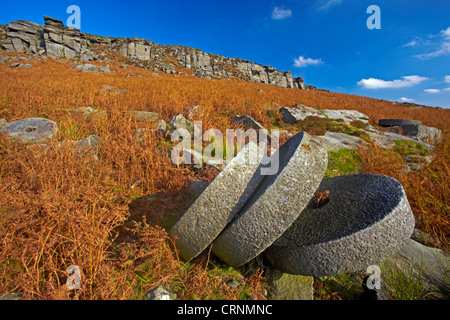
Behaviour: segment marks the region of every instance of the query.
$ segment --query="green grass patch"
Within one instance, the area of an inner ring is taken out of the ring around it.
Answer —
[[[394,140],[395,144],[396,142],[396,146],[394,149],[396,152],[403,156],[410,155],[418,155],[425,156],[429,155],[430,151],[430,150],[423,145],[417,142],[410,141],[404,140]]]
[[[333,177],[338,176],[350,174],[359,172],[361,165],[361,159],[357,151],[353,149],[343,149],[335,152],[331,151],[328,152],[328,165],[327,170],[325,174],[325,178]]]

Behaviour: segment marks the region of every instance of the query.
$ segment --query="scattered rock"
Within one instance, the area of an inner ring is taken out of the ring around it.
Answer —
[[[110,66],[108,65],[106,66],[99,66],[99,71],[102,72],[107,73],[111,73]]]
[[[176,300],[176,294],[168,292],[163,286],[160,285],[148,292],[143,296],[142,300]]]
[[[272,171],[269,171],[251,197],[233,221],[231,221],[213,243],[212,251],[222,260],[233,267],[239,266],[253,259],[271,245],[295,220],[314,194],[324,175],[327,167],[327,152],[315,142],[311,141],[310,136],[304,132],[299,132],[280,147],[271,158]]]
[[[164,136],[167,132],[167,124],[165,120],[161,119],[156,123],[155,128],[157,132],[158,133]]]
[[[133,77],[143,77],[143,75],[139,74],[126,74],[125,76],[126,78]]]
[[[1,130],[2,133],[6,133],[13,138],[21,140],[25,142],[42,142],[53,137],[58,131],[58,127],[56,123],[48,119],[42,118],[24,118],[26,119],[17,120],[10,123],[4,126]]]
[[[149,75],[155,77],[159,77],[160,75],[160,74],[152,72],[150,72]]]
[[[14,62],[10,64],[10,66],[11,68],[15,68],[19,66],[21,64]]]
[[[268,268],[264,275],[268,285],[268,300],[313,300],[314,288],[313,289],[314,278],[310,276],[305,276],[288,274],[275,269]]]
[[[21,68],[31,68],[34,66],[30,64],[20,64],[16,67]]]
[[[87,153],[90,153],[97,157],[101,144],[101,138],[96,135],[90,135],[90,136],[82,140],[78,141],[74,149],[74,152],[79,155]]]
[[[342,133],[334,132],[327,131],[324,136],[316,136],[312,137],[312,140],[322,144],[329,151],[338,151],[342,149],[356,149],[359,147],[364,145],[365,141],[358,137]]]
[[[398,291],[412,290],[405,287],[404,283],[398,280],[402,278],[408,279],[408,285],[414,285],[415,292],[411,292],[408,294],[416,294],[416,300],[421,298],[447,300],[450,292],[450,257],[446,255],[439,249],[427,247],[411,239],[410,238],[398,253],[386,259],[380,264],[381,274],[381,290],[378,298],[382,300],[395,298],[399,300]],[[409,299],[405,295],[402,299]]]
[[[353,121],[361,121],[368,124],[369,118],[367,115],[355,110],[329,110],[325,109],[320,111],[327,117],[334,120],[341,120],[341,121],[349,123]]]
[[[290,124],[294,124],[298,121],[300,120],[304,120],[306,118],[311,116],[324,117],[324,115],[318,110],[311,107],[300,104],[297,104],[291,107],[283,107],[278,110],[282,114],[282,118],[285,123]]]
[[[0,120],[0,130],[5,126],[8,124],[7,120],[3,118],[1,119]]]
[[[101,94],[108,93],[114,94],[118,94],[122,93],[127,92],[127,90],[112,86],[108,85],[104,85],[100,91]]]
[[[130,111],[126,112],[127,115],[132,117],[132,119],[138,122],[154,122],[158,121],[160,117],[159,113],[152,112],[148,111]]]
[[[257,130],[264,129],[264,127],[259,123],[251,117],[247,115],[239,116],[241,115],[236,115],[234,119],[234,123],[236,123],[240,125],[243,125],[244,129],[244,130],[253,129]]]
[[[264,254],[272,266],[284,272],[295,274],[318,276],[334,275],[362,270],[398,252],[410,237],[414,229],[414,217],[402,186],[399,182],[388,176],[365,174],[348,175],[324,179],[317,190],[319,192],[329,191],[328,201],[317,207],[317,202],[313,199],[292,225]]]
[[[71,69],[79,70],[83,72],[97,72],[99,71],[99,67],[95,65],[91,64],[84,64],[80,65],[73,65]]]
[[[171,229],[169,233],[177,236],[176,247],[183,258],[188,261],[200,254],[212,242],[234,217],[254,191],[263,177],[258,169],[262,160],[263,152],[256,144],[250,142],[238,153],[216,177]]]
[[[172,117],[170,121],[170,125],[173,131],[180,129],[185,129],[192,134],[193,134],[194,130],[194,127],[192,122],[184,117],[182,114],[179,114],[179,115]]]
[[[0,63],[4,64],[8,63],[7,62],[10,58],[10,57],[6,55],[2,55],[0,58]]]
[[[7,300],[11,301],[16,300],[22,300],[23,298],[21,294],[19,293],[7,293],[1,296],[0,295],[0,300]]]

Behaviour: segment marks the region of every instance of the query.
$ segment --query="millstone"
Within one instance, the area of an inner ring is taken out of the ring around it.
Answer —
[[[13,121],[2,128],[2,132],[8,133],[11,137],[25,141],[38,142],[42,142],[50,138],[57,133],[58,127],[56,123],[48,119],[42,118],[26,118],[19,120]]]
[[[213,252],[226,263],[234,267],[239,266],[253,259],[273,243],[295,220],[311,199],[320,183],[327,168],[327,152],[318,144],[312,141],[307,133],[300,132],[283,144],[272,157],[272,162],[279,157],[279,167],[277,173],[273,175],[266,175],[254,193],[236,217],[215,240],[212,247]]]
[[[318,188],[318,192],[330,191],[327,203],[315,209],[316,204],[313,199],[286,232],[269,248],[264,253],[264,258],[274,267],[286,273],[316,276],[329,276],[363,270],[370,265],[379,262],[400,250],[410,237],[414,229],[414,217],[402,186],[399,182],[392,178],[387,176],[368,174],[358,174],[324,179]]]
[[[202,193],[170,230],[169,233],[176,236],[175,244],[181,255],[187,261],[195,257],[203,251],[217,236],[233,218],[256,188],[263,177],[258,169],[263,158],[264,150],[259,148],[255,143],[249,142],[225,167]]]
[[[379,122],[379,126],[386,127],[394,126],[413,125],[420,125],[422,122],[418,120],[402,119],[380,119]]]

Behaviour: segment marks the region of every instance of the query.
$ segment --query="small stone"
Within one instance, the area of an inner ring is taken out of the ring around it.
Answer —
[[[38,142],[42,142],[53,137],[58,131],[58,127],[56,123],[48,119],[42,118],[24,118],[26,119],[17,120],[10,123],[4,126],[0,131],[8,134],[12,137],[23,141]]]
[[[160,285],[148,292],[143,296],[142,300],[174,300],[176,299],[176,295],[166,290],[163,286]]]

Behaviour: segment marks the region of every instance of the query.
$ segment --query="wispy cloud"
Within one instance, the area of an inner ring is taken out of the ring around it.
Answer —
[[[433,47],[433,51],[426,53],[414,55],[414,57],[424,60],[430,59],[444,55],[450,54],[450,26],[446,29],[441,31],[438,35],[429,35],[427,40],[422,41],[424,46],[429,46]],[[417,42],[418,45],[421,42]]]
[[[317,8],[320,10],[326,10],[334,6],[339,5],[341,4],[343,0],[320,0],[318,3],[319,7]]]
[[[428,78],[416,75],[411,75],[409,76],[404,76],[399,79],[389,81],[373,78],[363,79],[356,83],[366,89],[394,89],[414,86],[428,79]]]
[[[424,92],[431,94],[436,94],[440,92],[440,90],[438,89],[425,89]]]
[[[450,83],[450,75],[447,75],[444,77],[445,81],[444,79],[445,83]]]
[[[297,67],[305,67],[309,65],[318,65],[323,63],[324,62],[320,59],[305,58],[304,56],[299,56],[299,57],[294,59],[294,66]]]
[[[272,19],[275,20],[280,20],[288,18],[292,16],[292,10],[288,9],[284,9],[277,7],[275,7],[272,12]]]

